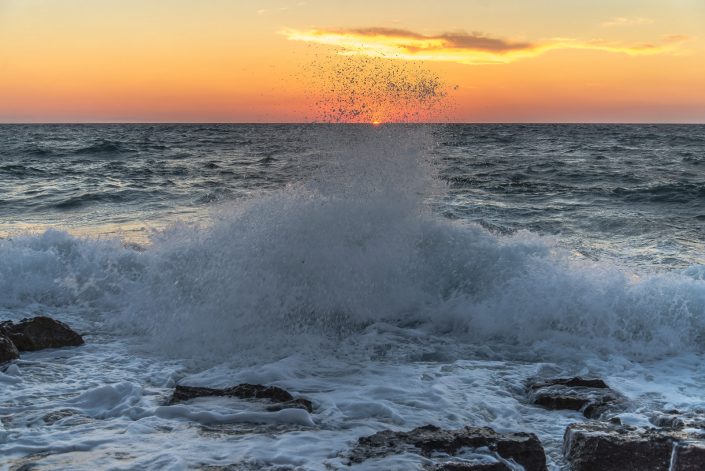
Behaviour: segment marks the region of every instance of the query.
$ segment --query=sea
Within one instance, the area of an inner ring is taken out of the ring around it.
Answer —
[[[244,470],[431,469],[433,461],[410,451],[350,465],[346,456],[358,438],[383,430],[406,430],[429,423],[448,428],[487,426],[501,432],[533,432],[542,440],[551,471],[567,469],[561,446],[567,425],[587,420],[579,412],[546,410],[528,403],[525,386],[531,379],[581,375],[601,378],[629,400],[619,417],[624,424],[647,425],[657,411],[705,409],[705,125],[494,124],[49,124],[45,125],[0,125],[0,321],[44,315],[66,322],[85,336],[85,346],[23,353],[20,360],[0,367],[0,470]],[[221,388],[242,383],[276,385],[313,402],[314,410],[268,411],[262,402],[219,397],[167,405],[175,384]]]

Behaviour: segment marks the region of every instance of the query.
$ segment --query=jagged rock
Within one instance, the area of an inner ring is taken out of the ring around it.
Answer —
[[[19,352],[17,348],[11,340],[7,336],[0,332],[0,364],[19,358]]]
[[[688,471],[705,469],[705,443],[692,436],[681,432],[601,423],[571,424],[566,430],[564,437],[564,454],[573,471]]]
[[[572,378],[557,378],[534,383],[528,386],[529,398],[532,403],[549,409],[560,410],[566,409],[580,411],[588,418],[598,418],[607,411],[619,409],[624,404],[624,398],[612,389],[601,379],[576,377]]]
[[[514,433],[500,434],[489,428],[467,427],[455,430],[447,430],[431,425],[426,425],[407,432],[382,431],[369,436],[360,438],[349,456],[350,463],[357,463],[374,458],[411,451],[427,457],[439,452],[455,455],[463,448],[485,448],[506,460],[513,460],[524,467],[526,471],[543,471],[547,469],[544,450],[536,435],[528,433]]]
[[[671,437],[654,430],[643,430],[632,427],[594,423],[584,424],[572,424],[566,430],[564,437],[564,454],[572,467],[573,471],[590,471],[594,470],[611,471],[631,471],[668,470],[673,442]]]
[[[33,351],[48,348],[54,348],[83,345],[84,341],[82,337],[65,324],[45,316],[39,316],[37,317],[24,319],[17,323],[7,321],[0,323],[0,333],[4,333],[15,345],[19,351]]]
[[[220,389],[177,385],[169,402],[171,404],[200,397],[213,396],[219,396],[236,397],[242,399],[268,399],[276,403],[267,410],[280,410],[286,408],[301,408],[311,412],[314,410],[311,401],[301,398],[295,398],[287,391],[281,388],[274,386],[270,386],[247,384],[241,384],[233,387]]]
[[[684,443],[680,443],[674,448],[672,465],[669,471],[702,471],[705,467],[705,444]]]

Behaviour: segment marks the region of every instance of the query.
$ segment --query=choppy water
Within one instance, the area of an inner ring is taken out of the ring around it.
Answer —
[[[531,375],[598,374],[634,401],[623,421],[643,424],[652,409],[704,407],[705,369],[701,366],[705,328],[705,126],[509,125],[85,125],[0,126],[0,319],[45,314],[64,319],[88,334],[86,347],[31,353],[0,375],[0,462],[9,467],[35,462],[38,469],[187,469],[206,464],[243,463],[251,468],[320,469],[344,467],[340,454],[359,436],[387,427],[404,429],[430,422],[445,426],[480,425],[539,433],[553,466],[561,467],[560,442],[565,425],[583,419],[576,413],[546,412],[526,404],[522,385]],[[247,381],[277,384],[314,400],[318,408],[310,417],[274,416],[249,403],[234,400],[200,401],[178,410],[161,407],[175,381],[214,386]],[[421,457],[405,455],[361,467],[415,469],[425,464]],[[74,411],[56,421],[43,419],[48,412]]]
[[[705,125],[448,125],[425,127],[433,137],[431,153],[441,178],[450,188],[439,197],[438,212],[444,216],[478,223],[501,234],[523,229],[546,235],[556,235],[587,256],[624,259],[641,266],[683,267],[703,262],[701,242],[705,235]],[[0,127],[0,186],[2,192],[0,229],[5,233],[49,226],[109,234],[122,229],[122,237],[144,239],[137,226],[160,227],[177,219],[203,220],[212,204],[250,196],[310,178],[315,168],[330,159],[320,141],[329,138],[331,125],[8,125]]]

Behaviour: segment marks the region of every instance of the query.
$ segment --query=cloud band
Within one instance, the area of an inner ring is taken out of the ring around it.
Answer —
[[[470,33],[460,32],[435,35],[426,35],[402,29],[372,27],[355,29],[309,29],[305,30],[285,29],[280,32],[290,40],[308,42],[338,47],[341,54],[391,58],[405,60],[418,60],[452,62],[472,65],[509,63],[518,60],[538,56],[552,50],[581,49],[626,54],[631,56],[650,55],[673,52],[677,49],[677,41],[664,41],[657,43],[623,44],[598,39],[588,40],[581,40],[573,38],[556,38],[535,42],[520,42],[491,37],[480,33]]]

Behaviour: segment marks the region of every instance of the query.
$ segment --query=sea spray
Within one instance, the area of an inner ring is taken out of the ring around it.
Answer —
[[[144,255],[124,246],[119,240],[106,240],[75,237],[59,230],[48,230],[38,235],[26,235],[0,240],[0,307],[8,310],[49,307],[85,307],[110,310],[123,305],[131,285],[144,275]]]
[[[677,353],[702,351],[705,331],[705,283],[700,266],[683,271],[638,276],[604,262],[594,262],[580,258],[531,233],[499,237],[478,226],[445,219],[432,214],[425,205],[413,206],[411,193],[405,203],[371,192],[365,196],[335,195],[304,185],[262,196],[220,213],[220,219],[210,227],[176,226],[158,235],[146,251],[135,251],[116,242],[77,238],[55,231],[0,242],[2,306],[8,313],[33,314],[57,309],[86,308],[112,322],[117,333],[149,333],[153,347],[177,355],[217,359],[221,355],[280,356],[320,348],[332,355],[341,339],[352,339],[370,325],[383,324],[419,328],[436,338],[498,349],[510,347],[524,357],[540,352],[548,358],[573,349],[648,358]]]
[[[263,195],[219,211],[214,224],[207,229],[180,227],[169,230],[156,239],[149,251],[151,265],[128,310],[137,314],[136,325],[150,325],[168,344],[183,349],[190,343],[212,350],[247,351],[254,348],[281,352],[288,340],[294,342],[293,348],[305,348],[303,336],[312,335],[319,339],[354,329],[385,317],[410,316],[424,304],[426,294],[414,277],[418,243],[424,222],[431,217],[425,196],[434,186],[423,152],[428,136],[415,129],[396,126],[392,128],[357,127],[322,131],[330,138],[327,151],[332,157],[310,181]],[[283,332],[302,335],[299,339],[281,336]]]
[[[155,347],[177,356],[212,358],[213,362],[232,355],[249,362],[298,354],[329,355],[377,324],[425,331],[429,341],[452,338],[454,342],[516,352],[522,358],[536,355],[551,358],[572,350],[650,358],[685,350],[700,351],[705,330],[705,283],[696,277],[673,272],[639,277],[608,263],[585,260],[539,236],[523,232],[510,236],[497,236],[476,225],[445,219],[429,209],[428,195],[440,189],[423,154],[429,144],[429,128],[401,126],[363,127],[317,131],[329,138],[329,160],[312,179],[221,209],[211,226],[204,228],[177,226],[159,235],[144,255],[145,269],[140,284],[134,284],[121,318],[137,328],[151,331]]]
[[[310,107],[308,114],[313,122],[336,123],[393,123],[446,122],[452,108],[451,92],[457,88],[448,86],[440,77],[421,62],[396,61],[394,55],[386,58],[348,55],[342,50],[336,54],[316,55],[313,61],[302,72],[302,80],[306,85]]]

